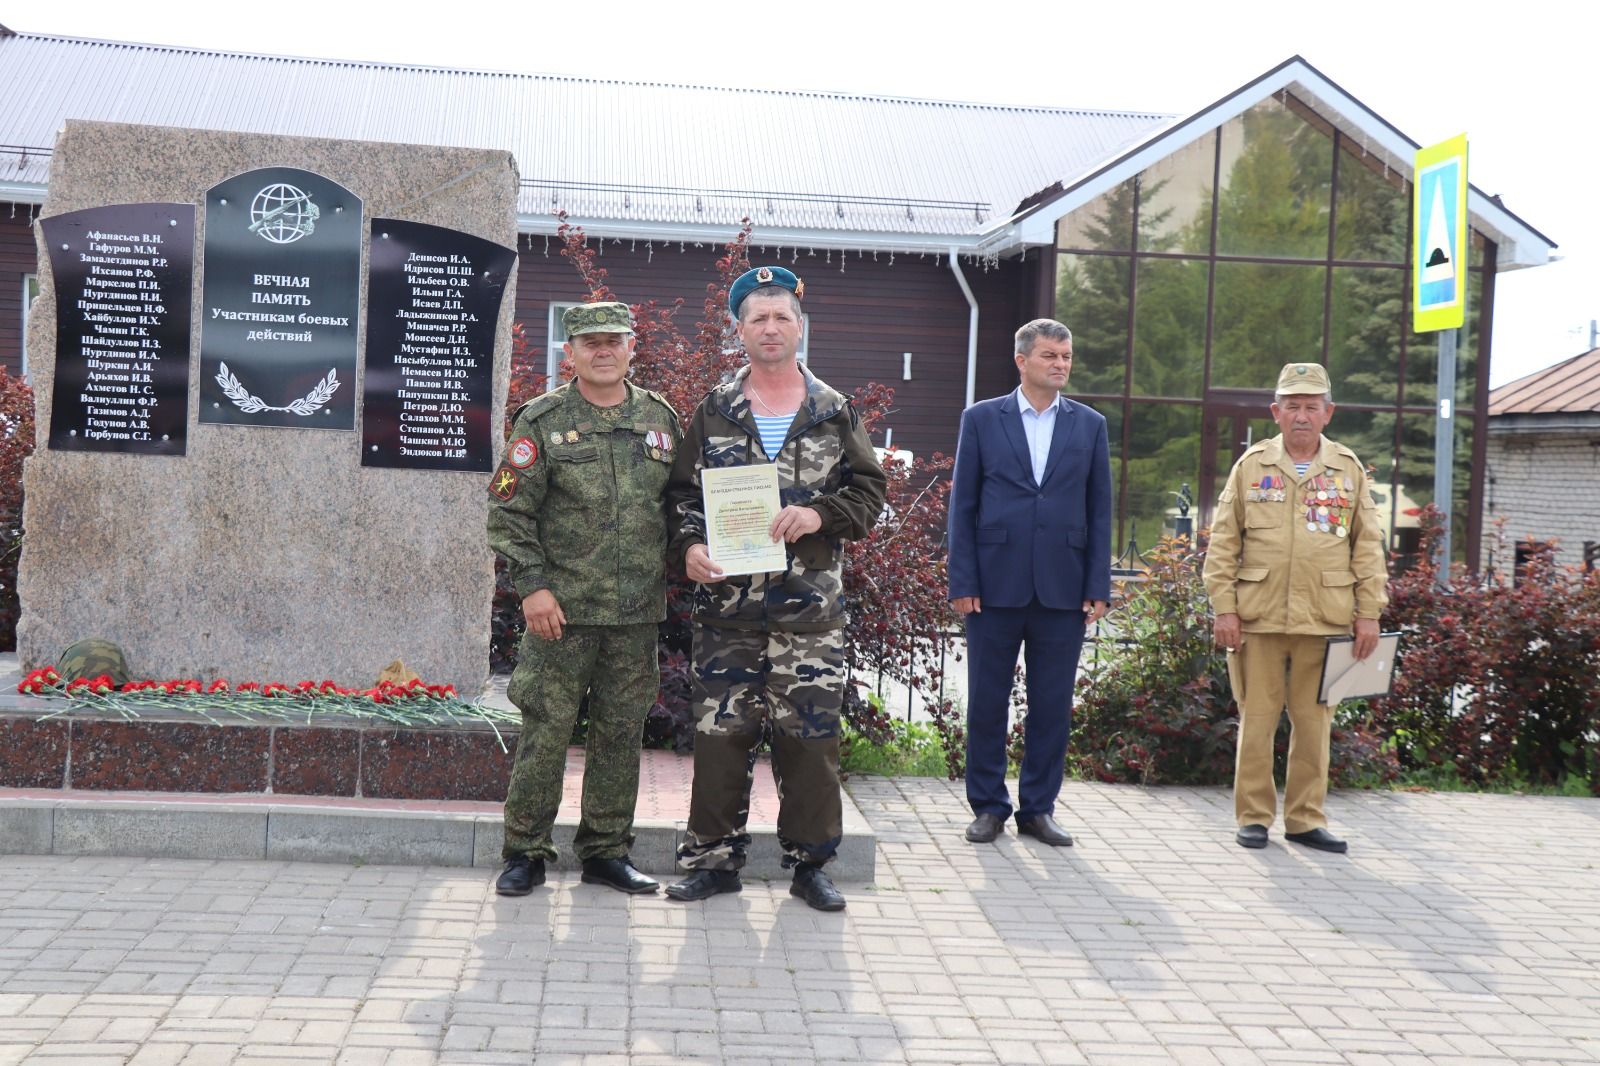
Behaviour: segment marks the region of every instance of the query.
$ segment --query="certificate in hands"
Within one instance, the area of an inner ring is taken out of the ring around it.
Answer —
[[[1319,693],[1319,703],[1335,705],[1346,699],[1388,695],[1391,688],[1401,634],[1397,632],[1380,634],[1377,648],[1364,660],[1354,659],[1354,637],[1329,637],[1326,649]]]
[[[784,571],[787,567],[785,544],[771,540],[770,528],[781,507],[776,467],[770,464],[701,469],[708,552],[711,559],[728,576]]]

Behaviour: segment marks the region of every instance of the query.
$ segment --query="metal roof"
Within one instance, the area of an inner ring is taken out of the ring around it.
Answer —
[[[1600,348],[1596,348],[1491,390],[1488,409],[1488,415],[1567,414],[1600,413]]]
[[[733,226],[748,214],[765,233],[805,233],[842,246],[971,244],[1007,222],[1023,200],[1056,182],[1069,182],[1171,121],[1167,115],[970,104],[820,92],[742,90],[262,55],[18,33],[0,37],[0,194],[46,183],[49,148],[65,119],[77,119],[512,150],[524,182],[519,206],[525,229],[551,228],[546,217],[559,207],[597,233],[676,234],[686,227]]]

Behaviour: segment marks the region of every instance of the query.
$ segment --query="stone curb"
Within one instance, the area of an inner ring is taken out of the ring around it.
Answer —
[[[276,802],[274,797],[187,795],[177,801],[142,794],[133,799],[113,793],[46,797],[0,792],[0,854],[259,860],[499,868],[502,824],[499,814],[423,810],[375,805],[359,807]],[[837,881],[872,882],[876,863],[876,835],[846,794],[843,798],[845,837],[829,871]],[[682,821],[638,820],[632,858],[639,869],[656,876],[676,874],[674,857],[685,828]],[[752,839],[745,874],[756,878],[787,878],[774,825],[750,826]],[[553,834],[560,857],[551,867],[558,871],[578,868],[570,847],[577,819],[562,818]]]

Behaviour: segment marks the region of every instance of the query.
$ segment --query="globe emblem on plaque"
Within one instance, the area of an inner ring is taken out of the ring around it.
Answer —
[[[256,195],[250,207],[251,221],[249,231],[274,244],[289,244],[313,233],[320,211],[305,192],[290,184],[276,183],[263,187]]]

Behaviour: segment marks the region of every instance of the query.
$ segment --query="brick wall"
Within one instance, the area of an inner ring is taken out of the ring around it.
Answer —
[[[1485,526],[1479,566],[1493,564],[1497,571],[1509,571],[1516,542],[1527,537],[1558,540],[1557,559],[1563,565],[1581,565],[1584,541],[1600,541],[1600,420],[1593,428],[1534,434],[1488,434]],[[1495,520],[1505,518],[1503,549],[1497,545]]]

